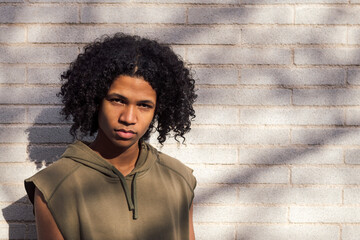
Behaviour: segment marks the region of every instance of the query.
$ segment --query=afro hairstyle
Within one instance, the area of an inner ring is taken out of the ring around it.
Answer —
[[[114,36],[104,36],[85,47],[83,53],[79,54],[76,60],[70,64],[70,68],[61,75],[62,85],[58,96],[62,98],[63,107],[61,113],[67,120],[72,119],[73,123],[70,129],[71,135],[75,138],[94,135],[98,129],[98,112],[102,101],[105,97],[114,79],[121,75],[144,78],[152,87],[156,91],[157,101],[154,117],[147,131],[141,139],[148,140],[154,128],[158,133],[158,141],[162,145],[169,135],[173,134],[176,140],[180,137],[185,141],[184,134],[190,130],[191,121],[195,116],[195,112],[192,106],[197,96],[195,92],[195,82],[189,70],[179,56],[177,56],[169,46],[138,36],[132,36],[117,32]]]

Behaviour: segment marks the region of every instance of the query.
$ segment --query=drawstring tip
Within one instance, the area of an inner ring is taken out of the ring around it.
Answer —
[[[133,218],[134,220],[138,219],[138,214],[136,210],[134,208],[133,213]]]

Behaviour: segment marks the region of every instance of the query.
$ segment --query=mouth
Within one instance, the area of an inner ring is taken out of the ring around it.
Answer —
[[[124,139],[129,139],[133,137],[136,133],[134,131],[130,130],[120,129],[116,129],[118,130],[115,130],[116,134],[121,138]]]

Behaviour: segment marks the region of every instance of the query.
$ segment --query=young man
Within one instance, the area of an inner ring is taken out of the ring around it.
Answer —
[[[34,207],[38,235],[38,239],[87,239],[167,239],[194,239],[192,216],[192,204],[196,182],[191,170],[177,160],[159,152],[146,142],[153,130],[158,132],[158,140],[162,145],[171,131],[177,140],[190,130],[191,121],[195,116],[192,106],[196,98],[193,79],[184,64],[169,47],[150,40],[118,33],[111,37],[107,37],[88,45],[62,76],[63,84],[59,94],[64,105],[62,112],[67,119],[72,118],[73,122],[70,132],[75,137],[97,134],[95,140],[90,143],[78,141],[70,145],[58,161],[25,181],[25,188]]]

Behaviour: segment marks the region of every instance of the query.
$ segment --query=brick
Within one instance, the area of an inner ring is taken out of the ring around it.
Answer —
[[[223,108],[197,107],[195,110],[196,117],[194,121],[195,124],[233,124],[238,123],[238,109],[234,108]]]
[[[360,36],[360,28],[358,27],[348,27],[348,44],[359,44],[360,42],[359,40]]]
[[[20,204],[14,203],[12,204],[0,204],[0,208],[2,209],[2,214],[0,214],[0,220],[6,220],[7,222],[16,221],[34,221],[33,209],[32,205],[26,204]]]
[[[235,105],[267,106],[279,106],[290,105],[291,90],[285,89],[260,89],[244,88],[240,89],[234,88],[200,88],[197,92],[198,95],[197,104]]]
[[[59,104],[61,100],[57,98],[56,95],[59,91],[59,87],[2,87],[0,90],[0,103],[3,104]]]
[[[236,44],[240,43],[241,33],[241,29],[233,26],[231,27],[212,28],[206,27],[184,27],[150,28],[135,28],[135,34],[153,39],[157,39],[161,42],[173,44]]]
[[[344,204],[358,204],[359,202],[360,193],[360,189],[358,188],[345,188],[344,191]]]
[[[347,31],[346,27],[303,27],[295,26],[293,27],[266,27],[246,28],[242,30],[242,43],[247,44],[262,44],[260,45],[274,44],[278,45],[285,44],[347,44]]]
[[[29,107],[28,112],[28,123],[41,123],[45,124],[50,123],[70,123],[70,121],[65,121],[61,115],[60,114],[61,107]]]
[[[240,124],[277,125],[341,125],[345,123],[344,116],[344,111],[340,109],[274,109],[259,108],[255,109],[240,109]]]
[[[3,163],[5,164],[1,164],[0,173],[0,180],[2,184],[6,183],[23,185],[24,178],[25,179],[33,175],[37,172],[37,168],[35,164],[23,164],[19,163],[15,164],[11,164]]]
[[[189,9],[188,16],[188,20],[190,24],[235,24],[233,23],[242,24],[289,24],[293,23],[293,17],[294,15],[293,8],[289,7],[243,7],[221,8],[212,8],[198,7],[194,7]]]
[[[56,27],[52,26],[29,26],[28,31],[28,39],[30,42],[43,43],[88,43],[93,41],[103,35],[111,35],[118,32],[130,33],[133,31],[129,28],[121,27],[105,27],[83,26],[60,26]]]
[[[195,74],[196,84],[226,85],[231,84],[237,84],[238,82],[238,70],[230,68],[217,68],[213,67],[211,68],[194,68]]]
[[[268,129],[262,128],[242,128],[236,127],[234,128],[210,128],[193,128],[191,132],[187,136],[187,142],[194,144],[259,144],[285,144],[289,143],[289,130],[280,128],[279,129],[275,128]]]
[[[186,51],[184,47],[174,46],[170,46],[171,48],[178,57],[180,57],[180,59],[184,60],[185,58],[185,53]]]
[[[0,153],[1,151],[0,158],[0,163],[6,163],[21,162],[25,162],[27,158],[27,149],[25,145],[0,145]]]
[[[55,126],[53,127],[47,126],[39,127],[41,126],[18,127],[13,126],[3,127],[0,126],[0,143],[72,143],[72,138],[69,134],[69,127],[65,126]]]
[[[360,19],[359,12],[360,8],[357,6],[342,6],[328,7],[306,6],[302,7],[298,6],[300,7],[296,7],[295,23],[298,24],[360,24]]]
[[[127,3],[132,1],[130,0],[28,0],[31,2],[36,2],[53,3],[59,2],[61,3],[65,2],[70,3],[104,3]]]
[[[151,2],[156,3],[191,3],[208,4],[237,4],[240,2],[237,0],[134,0],[131,2],[147,3]]]
[[[338,240],[340,235],[340,230],[338,226],[326,225],[310,225],[293,224],[289,225],[242,225],[237,227],[237,240],[256,240],[260,239],[273,240],[305,240],[303,239],[312,240]]]
[[[0,202],[14,202],[22,198],[26,193],[23,184],[17,184],[19,185],[12,184],[10,185],[0,185]]]
[[[26,118],[26,113],[25,108],[15,107],[0,107],[0,123],[24,123]]]
[[[273,164],[277,165],[288,164],[294,165],[295,164],[343,164],[343,153],[341,149],[337,149],[317,148],[308,147],[306,148],[245,148],[239,150],[239,160],[241,164]]]
[[[58,146],[30,146],[32,145],[28,146],[28,150],[29,160],[32,162],[40,163],[44,163],[46,164],[51,163],[59,159],[61,155],[65,152],[66,147]]]
[[[334,88],[336,89],[293,89],[293,101],[294,105],[299,105],[320,106],[356,106],[360,104],[360,93],[359,89]]]
[[[219,183],[228,184],[241,184],[264,183],[274,183],[272,184],[289,183],[289,172],[288,168],[284,167],[244,167],[232,166],[228,166],[214,166],[194,167],[194,174],[196,177],[198,182],[204,184],[221,184]]]
[[[16,27],[0,26],[0,33],[1,31],[0,39],[0,43],[18,43],[25,42],[25,28],[21,27]]]
[[[197,240],[220,240],[218,239],[227,240],[233,240],[235,235],[235,226],[230,225],[208,224],[203,224],[199,225],[195,224],[194,226],[195,230],[195,235]]]
[[[251,4],[291,4],[308,3],[348,3],[348,0],[242,0],[242,3]]]
[[[230,186],[217,185],[215,186],[208,186],[204,187],[198,186],[195,190],[195,196],[194,203],[197,204],[235,204],[237,201],[237,191],[236,187]]]
[[[65,126],[64,127],[58,126],[54,126],[56,127],[31,127],[26,130],[28,133],[28,139],[30,143],[69,143],[73,142],[73,138],[72,137],[69,133],[69,127]]]
[[[26,130],[29,142],[32,143],[69,143],[73,142],[73,139],[69,133],[69,127],[67,126],[55,126],[53,127],[31,127]]]
[[[355,109],[351,108],[346,110],[346,124],[349,125],[360,125],[360,111],[359,109]]]
[[[359,169],[355,168],[345,167],[340,167],[336,168],[326,167],[318,168],[320,167],[305,167],[307,168],[294,167],[292,170],[292,183],[297,184],[322,184],[326,185],[333,184],[344,184],[348,185],[353,184],[359,184],[360,182]]]
[[[78,48],[74,47],[49,47],[41,46],[25,47],[21,46],[3,47],[0,46],[0,63],[45,63],[49,64],[54,63],[68,63],[74,60],[78,53]]]
[[[11,223],[7,224],[3,223],[0,223],[0,239],[25,239],[26,226],[25,224],[17,223]]]
[[[91,6],[81,7],[81,22],[86,23],[185,23],[186,17],[185,13],[186,9],[181,7],[175,8],[177,7],[130,7],[122,6],[124,7],[104,6]]]
[[[140,3],[190,3],[211,4],[235,4],[239,3],[238,0],[30,0],[30,2],[69,2],[90,3],[127,3],[131,2]]]
[[[74,23],[78,22],[78,18],[77,9],[75,5],[67,6],[58,6],[60,5],[52,6],[43,6],[39,5],[35,6],[26,6],[22,5],[14,6],[8,6],[0,6],[0,23]]]
[[[290,221],[296,223],[298,222],[305,223],[360,223],[360,209],[357,207],[299,207],[295,206],[290,208]]]
[[[45,67],[29,67],[28,70],[28,83],[35,84],[60,84],[61,82],[60,77],[62,73],[67,69],[65,68],[58,67],[52,68],[54,67],[49,68]]]
[[[29,224],[27,225],[27,229],[26,236],[27,234],[27,239],[32,240],[37,240],[38,238],[37,239],[36,225],[34,224]]]
[[[342,227],[342,240],[357,240],[359,235],[360,235],[360,226],[358,225],[346,225]]]
[[[295,49],[295,56],[294,60],[295,64],[300,65],[356,65],[360,64],[360,49],[352,48],[321,49],[317,48],[302,48],[298,49]]]
[[[194,64],[267,64],[282,65],[291,63],[291,52],[289,49],[271,48],[249,48],[227,47],[211,47],[213,48],[205,47],[190,47],[188,53],[188,61]]]
[[[26,128],[22,127],[11,127],[1,126],[0,124],[0,143],[26,143],[28,142],[26,132],[25,134]]]
[[[0,84],[3,83],[11,84],[12,83],[25,83],[26,76],[25,69],[24,67],[18,67],[8,66],[6,67],[0,67]]]
[[[346,73],[343,69],[329,68],[296,68],[298,69],[288,68],[245,68],[240,70],[241,80],[241,84],[268,85],[298,85],[302,86],[311,85],[340,85],[345,84],[345,77]]]
[[[178,159],[185,163],[195,164],[199,163],[216,164],[232,164],[237,163],[237,150],[235,149],[222,148],[208,147],[197,148],[189,147],[185,147],[181,146],[180,148],[168,147],[165,146],[159,150],[163,151],[162,152]]]
[[[238,206],[198,206],[194,208],[194,218],[195,222],[202,223],[202,222],[207,223],[246,223],[282,223],[287,221],[286,219],[287,209],[282,207],[260,207],[248,206],[244,207]]]
[[[360,129],[334,128],[336,129],[292,129],[292,143],[296,144],[327,145],[325,144],[334,145],[360,145]]]
[[[310,188],[308,187],[304,188],[272,187],[241,187],[239,195],[239,204],[256,204],[254,203],[262,204],[295,204],[299,205],[308,204],[342,204],[342,189]]]
[[[349,164],[360,164],[360,149],[349,149],[345,150],[345,162]]]
[[[358,69],[349,69],[348,72],[348,78],[347,80],[349,84],[356,85],[360,85],[360,70]]]

